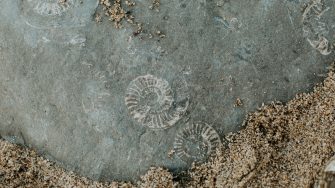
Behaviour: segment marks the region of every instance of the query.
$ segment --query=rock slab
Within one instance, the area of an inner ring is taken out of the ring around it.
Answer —
[[[207,0],[191,1],[179,0],[161,1],[159,11],[150,10],[150,1],[137,0],[133,13],[138,21],[142,22],[147,34],[163,31],[166,38],[135,36],[133,29],[125,24],[122,29],[114,29],[112,24],[106,20],[99,24],[94,21],[95,12],[101,8],[97,0],[69,0],[61,4],[55,0],[0,0],[0,135],[5,139],[32,147],[48,158],[57,162],[68,169],[97,180],[135,180],[151,166],[163,166],[175,172],[188,168],[192,160],[204,161],[222,144],[227,133],[239,130],[246,114],[264,103],[275,100],[286,101],[298,93],[308,91],[323,78],[327,67],[334,58],[335,0],[251,0]]]

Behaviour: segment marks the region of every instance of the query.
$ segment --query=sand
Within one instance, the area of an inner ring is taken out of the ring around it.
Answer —
[[[41,157],[31,149],[12,144],[4,140],[0,140],[0,187],[133,187],[314,187],[327,187],[327,179],[331,180],[334,173],[326,173],[324,169],[329,160],[334,156],[335,142],[335,76],[332,68],[326,79],[315,87],[313,92],[306,94],[299,94],[293,99],[287,103],[273,102],[268,105],[264,105],[257,111],[249,114],[244,124],[244,128],[237,133],[225,136],[226,145],[218,149],[217,155],[208,162],[203,164],[194,164],[191,170],[178,175],[172,174],[167,170],[159,167],[152,167],[142,178],[140,182],[114,182],[110,183],[96,182],[76,175],[72,172],[68,172],[51,162]]]
[[[274,102],[269,105],[263,107],[258,111],[249,115],[245,125],[245,129],[236,134],[227,137],[229,143],[227,148],[221,150],[215,159],[209,163],[194,167],[191,173],[192,179],[189,185],[200,185],[204,187],[311,187],[315,184],[324,165],[334,154],[335,144],[335,123],[334,119],[335,107],[335,77],[333,72],[330,72],[324,82],[316,87],[312,93],[308,94],[299,94],[292,100],[285,105],[279,102]]]

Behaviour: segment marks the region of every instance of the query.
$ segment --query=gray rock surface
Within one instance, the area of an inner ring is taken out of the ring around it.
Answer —
[[[154,33],[158,30],[166,34],[166,38],[134,36],[132,28],[125,23],[123,29],[114,29],[112,24],[106,19],[99,24],[94,21],[93,14],[99,9],[97,0],[69,0],[66,5],[61,6],[54,0],[0,0],[0,135],[8,140],[35,148],[42,154],[69,169],[91,178],[103,180],[135,180],[151,166],[164,166],[176,172],[188,167],[192,160],[205,160],[219,144],[224,143],[224,135],[239,130],[246,114],[265,103],[275,100],[287,101],[299,92],[310,91],[314,85],[322,80],[328,66],[334,57],[335,0],[329,0],[279,0],[201,0],[195,1],[177,0],[161,1],[160,12],[149,9],[150,1],[135,0],[136,4],[132,12],[148,33]],[[241,99],[243,106],[236,105],[236,99]]]

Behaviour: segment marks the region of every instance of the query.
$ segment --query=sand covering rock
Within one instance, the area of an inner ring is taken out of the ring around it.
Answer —
[[[229,140],[228,149],[224,150],[212,161],[206,164],[194,167],[191,172],[192,180],[189,184],[194,185],[200,185],[204,187],[309,187],[313,186],[319,173],[329,158],[334,155],[335,143],[335,120],[334,115],[335,111],[335,77],[333,72],[330,72],[323,84],[316,87],[312,93],[308,94],[299,94],[291,101],[284,105],[278,102],[263,107],[257,112],[250,114],[246,122],[246,127],[237,134],[228,136],[226,140]]]
[[[323,84],[317,85],[311,94],[300,94],[285,105],[277,102],[262,107],[256,112],[249,115],[245,123],[245,128],[239,132],[226,137],[227,145],[218,151],[218,155],[209,162],[198,165],[194,165],[184,178],[177,178],[167,171],[161,168],[151,168],[141,181],[135,184],[127,183],[99,183],[77,176],[71,172],[66,172],[59,167],[37,155],[34,151],[0,140],[0,187],[121,187],[313,187],[316,182],[322,182],[321,172],[328,160],[334,155],[335,145],[335,73],[331,70]]]

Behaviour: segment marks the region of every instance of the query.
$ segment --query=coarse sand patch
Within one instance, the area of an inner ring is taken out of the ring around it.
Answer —
[[[316,86],[313,92],[306,94],[299,94],[292,100],[285,104],[274,102],[268,105],[263,105],[258,111],[249,114],[244,124],[244,128],[237,133],[226,136],[227,144],[222,148],[218,149],[217,155],[208,162],[201,164],[194,164],[190,170],[182,175],[174,175],[161,167],[153,167],[142,177],[141,181],[132,183],[116,182],[108,183],[96,182],[76,175],[72,172],[67,172],[53,163],[39,156],[32,150],[0,139],[0,187],[133,187],[300,187],[327,186],[323,170],[331,157],[335,155],[335,75],[332,68],[323,83]]]

